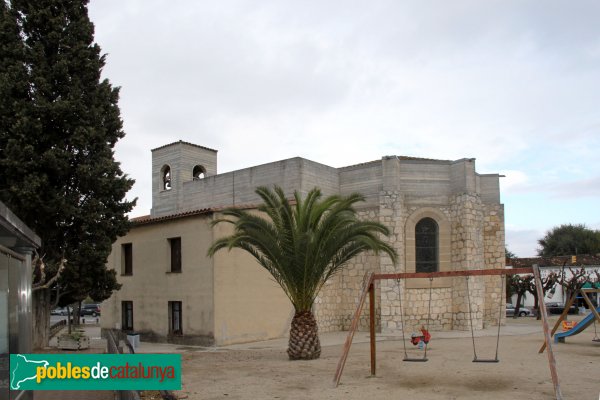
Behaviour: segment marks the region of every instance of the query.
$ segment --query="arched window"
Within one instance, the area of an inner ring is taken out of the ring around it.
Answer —
[[[420,220],[415,227],[415,240],[416,272],[437,272],[439,269],[439,255],[438,234],[439,232],[438,225],[434,219],[428,217]]]
[[[206,175],[206,170],[203,166],[199,165],[196,165],[193,169],[193,180],[198,180],[203,179]]]
[[[172,187],[171,182],[171,173],[170,168],[168,165],[164,165],[162,169],[161,175],[162,183],[162,189],[165,190],[171,190]]]

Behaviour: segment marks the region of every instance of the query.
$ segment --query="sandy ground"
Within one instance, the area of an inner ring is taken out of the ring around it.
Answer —
[[[346,337],[338,334],[337,344],[328,345],[325,339],[321,358],[313,361],[288,361],[284,346],[253,344],[210,351],[188,349],[182,354],[183,390],[177,395],[191,399],[369,399],[500,399],[555,399],[546,353],[538,355],[538,350],[543,341],[541,322],[530,318],[509,320],[500,341],[500,362],[492,364],[472,363],[473,351],[470,335],[434,333],[428,351],[429,363],[403,363],[403,342],[397,338],[383,337],[377,343],[377,376],[370,378],[369,343],[353,343],[339,387],[333,388],[332,381],[342,349],[339,338]],[[565,399],[600,399],[600,343],[592,342],[595,330],[592,326],[582,333],[554,346],[561,389]],[[476,338],[478,358],[493,358],[496,339],[492,336]],[[407,342],[407,347],[412,357],[423,354]]]

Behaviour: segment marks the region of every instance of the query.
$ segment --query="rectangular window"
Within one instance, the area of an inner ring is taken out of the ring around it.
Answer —
[[[133,270],[132,259],[132,243],[126,243],[121,245],[121,271],[122,275],[132,275]]]
[[[170,246],[170,272],[174,272],[178,273],[181,272],[182,268],[181,242],[181,237],[173,238],[168,239]]]
[[[437,223],[434,219],[426,217],[420,220],[415,227],[415,245],[416,267],[416,272],[437,272],[439,257],[438,258],[439,246],[438,242],[439,228]]]
[[[183,334],[182,325],[182,301],[168,301],[169,313],[169,334],[181,335]]]
[[[133,302],[131,301],[122,301],[122,330],[126,330],[131,331],[133,330]]]

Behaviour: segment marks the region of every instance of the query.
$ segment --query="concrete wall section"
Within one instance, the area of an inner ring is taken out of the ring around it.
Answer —
[[[447,204],[452,191],[452,177],[450,171],[450,163],[446,162],[422,160],[402,160],[399,174],[400,188],[405,197],[407,203],[413,203],[421,205],[438,205]]]
[[[329,166],[304,159],[301,159],[301,187],[300,187],[302,194],[305,194],[314,188],[319,188],[324,196],[339,194],[340,190],[340,181],[339,174],[337,169]]]
[[[255,192],[256,188],[260,186],[272,187],[277,184],[282,187],[288,197],[292,197],[295,190],[305,194],[316,186],[322,189],[324,195],[336,194],[339,190],[339,181],[336,169],[301,158],[294,158],[266,164],[209,177],[198,181],[191,181],[184,183],[183,188],[184,193],[181,211],[209,208],[217,208],[238,205],[254,205],[263,202]]]
[[[476,192],[475,159],[462,159],[452,162],[450,167],[451,189],[453,194],[472,193]]]
[[[366,202],[361,204],[360,207],[379,207],[379,192],[383,189],[382,180],[383,174],[381,160],[371,162],[347,167],[339,168],[339,183],[341,195],[348,195],[352,193],[359,193],[366,197]]]
[[[482,202],[486,204],[500,204],[500,175],[496,174],[483,174],[478,176],[478,192],[480,193]]]
[[[234,205],[234,200],[232,195],[235,183],[234,174],[232,172],[208,177],[199,181],[194,181],[186,182],[183,187],[184,195],[184,200],[181,209],[182,211],[193,210],[215,207],[219,204],[219,207],[228,207]]]

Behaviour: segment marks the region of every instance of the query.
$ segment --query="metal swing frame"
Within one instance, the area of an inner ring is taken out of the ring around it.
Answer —
[[[362,310],[368,294],[369,298],[369,319],[371,366],[371,376],[376,376],[376,341],[375,318],[375,282],[379,280],[421,278],[455,277],[466,276],[499,276],[521,274],[533,274],[535,279],[539,299],[544,297],[541,280],[539,267],[535,265],[531,267],[508,269],[489,269],[435,272],[431,273],[398,273],[384,274],[366,273],[364,279],[360,296],[336,370],[333,380],[333,387],[337,387],[339,383],[352,343],[354,335],[357,330]],[[563,400],[556,366],[556,362],[552,348],[552,341],[546,315],[546,308],[544,302],[540,302],[540,311],[542,318],[542,327],[544,335],[550,372],[554,388],[554,392],[557,400]]]

